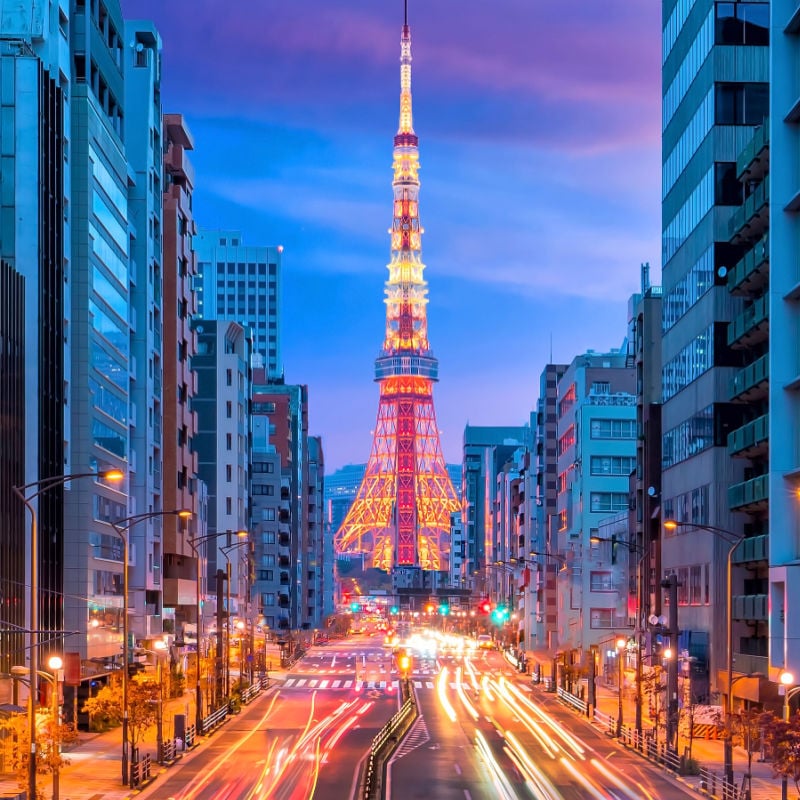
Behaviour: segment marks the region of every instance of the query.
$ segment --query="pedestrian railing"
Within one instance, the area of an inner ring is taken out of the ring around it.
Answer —
[[[241,700],[242,704],[247,704],[261,692],[263,688],[266,688],[267,684],[267,678],[256,678],[248,688],[242,691],[241,696]]]
[[[184,743],[186,749],[190,749],[194,746],[197,733],[196,725],[192,724],[187,727],[185,731]]]
[[[587,705],[585,701],[574,695],[559,687],[557,691],[558,698],[567,704],[571,706],[580,713],[585,714],[587,713]]]
[[[178,751],[177,739],[173,739],[169,739],[161,743],[161,752],[159,753],[158,762],[169,766],[182,757]]]
[[[614,717],[595,708],[593,716],[594,721],[601,727],[604,728],[606,733],[612,735],[615,729],[616,721]]]
[[[201,734],[206,735],[217,726],[223,722],[227,717],[229,708],[228,704],[224,704],[206,717],[201,720]]]
[[[135,788],[149,782],[151,775],[151,758],[148,753],[140,760],[132,763],[130,769],[130,785]]]
[[[741,787],[737,787],[735,783],[728,782],[724,775],[719,775],[712,770],[705,767],[700,767],[699,772],[700,780],[699,791],[716,800],[741,800],[747,796],[746,789],[746,785],[744,781]]]

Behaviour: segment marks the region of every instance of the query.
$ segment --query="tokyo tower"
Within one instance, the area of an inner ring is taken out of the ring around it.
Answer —
[[[413,131],[411,84],[411,40],[406,1],[401,40],[401,84],[399,128],[394,140],[393,171],[393,216],[389,275],[385,285],[386,327],[384,343],[375,364],[375,379],[379,384],[380,395],[376,427],[366,471],[353,504],[334,538],[337,551],[370,553],[372,566],[389,571],[395,566],[410,565],[431,571],[448,568],[450,514],[461,508],[443,458],[433,402],[433,383],[438,380],[438,363],[429,346],[426,315],[427,291],[421,254],[422,229],[418,214],[419,174],[418,136]]]

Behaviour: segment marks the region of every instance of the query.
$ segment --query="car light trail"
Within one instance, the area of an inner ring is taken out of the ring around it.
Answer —
[[[447,696],[447,687],[448,669],[444,668],[440,673],[437,682],[437,694],[440,704],[447,715],[451,722],[456,722],[457,717],[454,709]]]
[[[505,775],[501,767],[496,760],[480,730],[476,730],[476,746],[491,776],[492,782],[498,794],[496,795],[502,800],[518,800],[517,796]]]
[[[653,796],[640,783],[636,783],[637,789],[636,793],[625,783],[623,778],[616,774],[598,759],[593,758],[590,762],[606,779],[623,791],[630,800],[655,800]]]
[[[459,667],[456,671],[456,679],[457,691],[459,698],[466,709],[475,722],[479,719],[479,715],[468,699],[467,697],[461,681],[461,668]]]
[[[509,757],[515,764],[520,773],[526,778],[526,784],[535,798],[539,800],[559,800],[562,796],[549,780],[535,764],[519,742],[510,731],[506,731],[505,738],[507,743],[506,752]]]
[[[588,795],[598,800],[609,800],[612,796],[604,792],[599,788],[584,775],[576,765],[576,764],[566,757],[561,757],[562,764],[584,788]]]
[[[585,752],[586,748],[579,740],[568,733],[549,716],[528,699],[514,684],[506,681],[505,678],[500,678],[500,687],[501,691],[506,692],[510,691],[519,702],[539,717],[541,721],[548,725],[559,738],[580,758],[585,758]]]

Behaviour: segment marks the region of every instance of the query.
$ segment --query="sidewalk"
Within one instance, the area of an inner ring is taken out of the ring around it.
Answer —
[[[751,770],[751,800],[777,800],[780,796],[781,779],[773,777],[771,763],[758,761],[758,753],[752,755]],[[692,744],[692,756],[703,767],[716,774],[718,779],[722,779],[724,760],[724,741],[720,740],[694,738]],[[607,686],[599,677],[596,682],[597,710],[603,715],[616,719],[620,705],[616,686]],[[747,772],[747,751],[741,747],[733,747],[734,780],[737,787],[741,787],[744,776]],[[529,652],[528,657],[532,670],[538,665],[543,679],[550,677],[552,660],[549,654]],[[623,721],[627,727],[633,727],[636,711],[634,697],[623,695]],[[678,779],[700,793],[700,776],[683,776]],[[645,703],[643,710],[643,730],[650,730],[654,727]],[[681,736],[680,751],[688,747],[688,740]],[[598,719],[591,723],[606,730]],[[544,682],[537,687],[544,691]]]
[[[157,764],[156,729],[154,725],[146,733],[139,745],[140,758],[149,753],[152,761],[151,782],[142,788],[132,789],[122,784],[121,755],[122,736],[120,727],[101,733],[80,732],[79,743],[63,753],[69,764],[61,769],[59,776],[59,800],[125,800],[152,790],[152,797],[157,797],[158,778],[170,768]],[[165,741],[172,738],[174,715],[186,713],[187,724],[194,723],[195,715],[194,691],[187,690],[182,697],[172,699],[164,703],[163,722],[163,737]],[[20,791],[14,779],[0,779],[0,798],[16,797]],[[50,800],[53,781],[52,775],[40,773],[37,777],[37,788]],[[276,683],[281,683],[285,676],[285,670],[276,669],[269,672],[270,686],[264,691],[269,692]],[[181,755],[183,759],[189,759],[210,740],[209,736],[197,738],[197,746]]]

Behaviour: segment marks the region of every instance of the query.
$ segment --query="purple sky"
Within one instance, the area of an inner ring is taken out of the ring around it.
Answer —
[[[537,397],[539,375],[551,352],[555,361],[569,361],[578,352],[619,347],[625,334],[627,298],[639,288],[639,263],[649,261],[657,284],[660,259],[660,4],[651,2],[564,0],[410,0],[415,130],[420,138],[423,253],[429,289],[429,337],[441,365],[435,400],[446,460],[459,462],[464,425],[524,424]],[[242,229],[247,245],[284,245],[283,354],[287,382],[309,384],[311,433],[322,435],[328,470],[367,459],[379,399],[372,366],[383,339],[383,286],[389,254],[392,143],[399,109],[399,44],[403,4],[397,0],[121,0],[126,17],[154,20],[163,38],[163,110],[185,114],[195,137],[195,215],[199,226]]]

